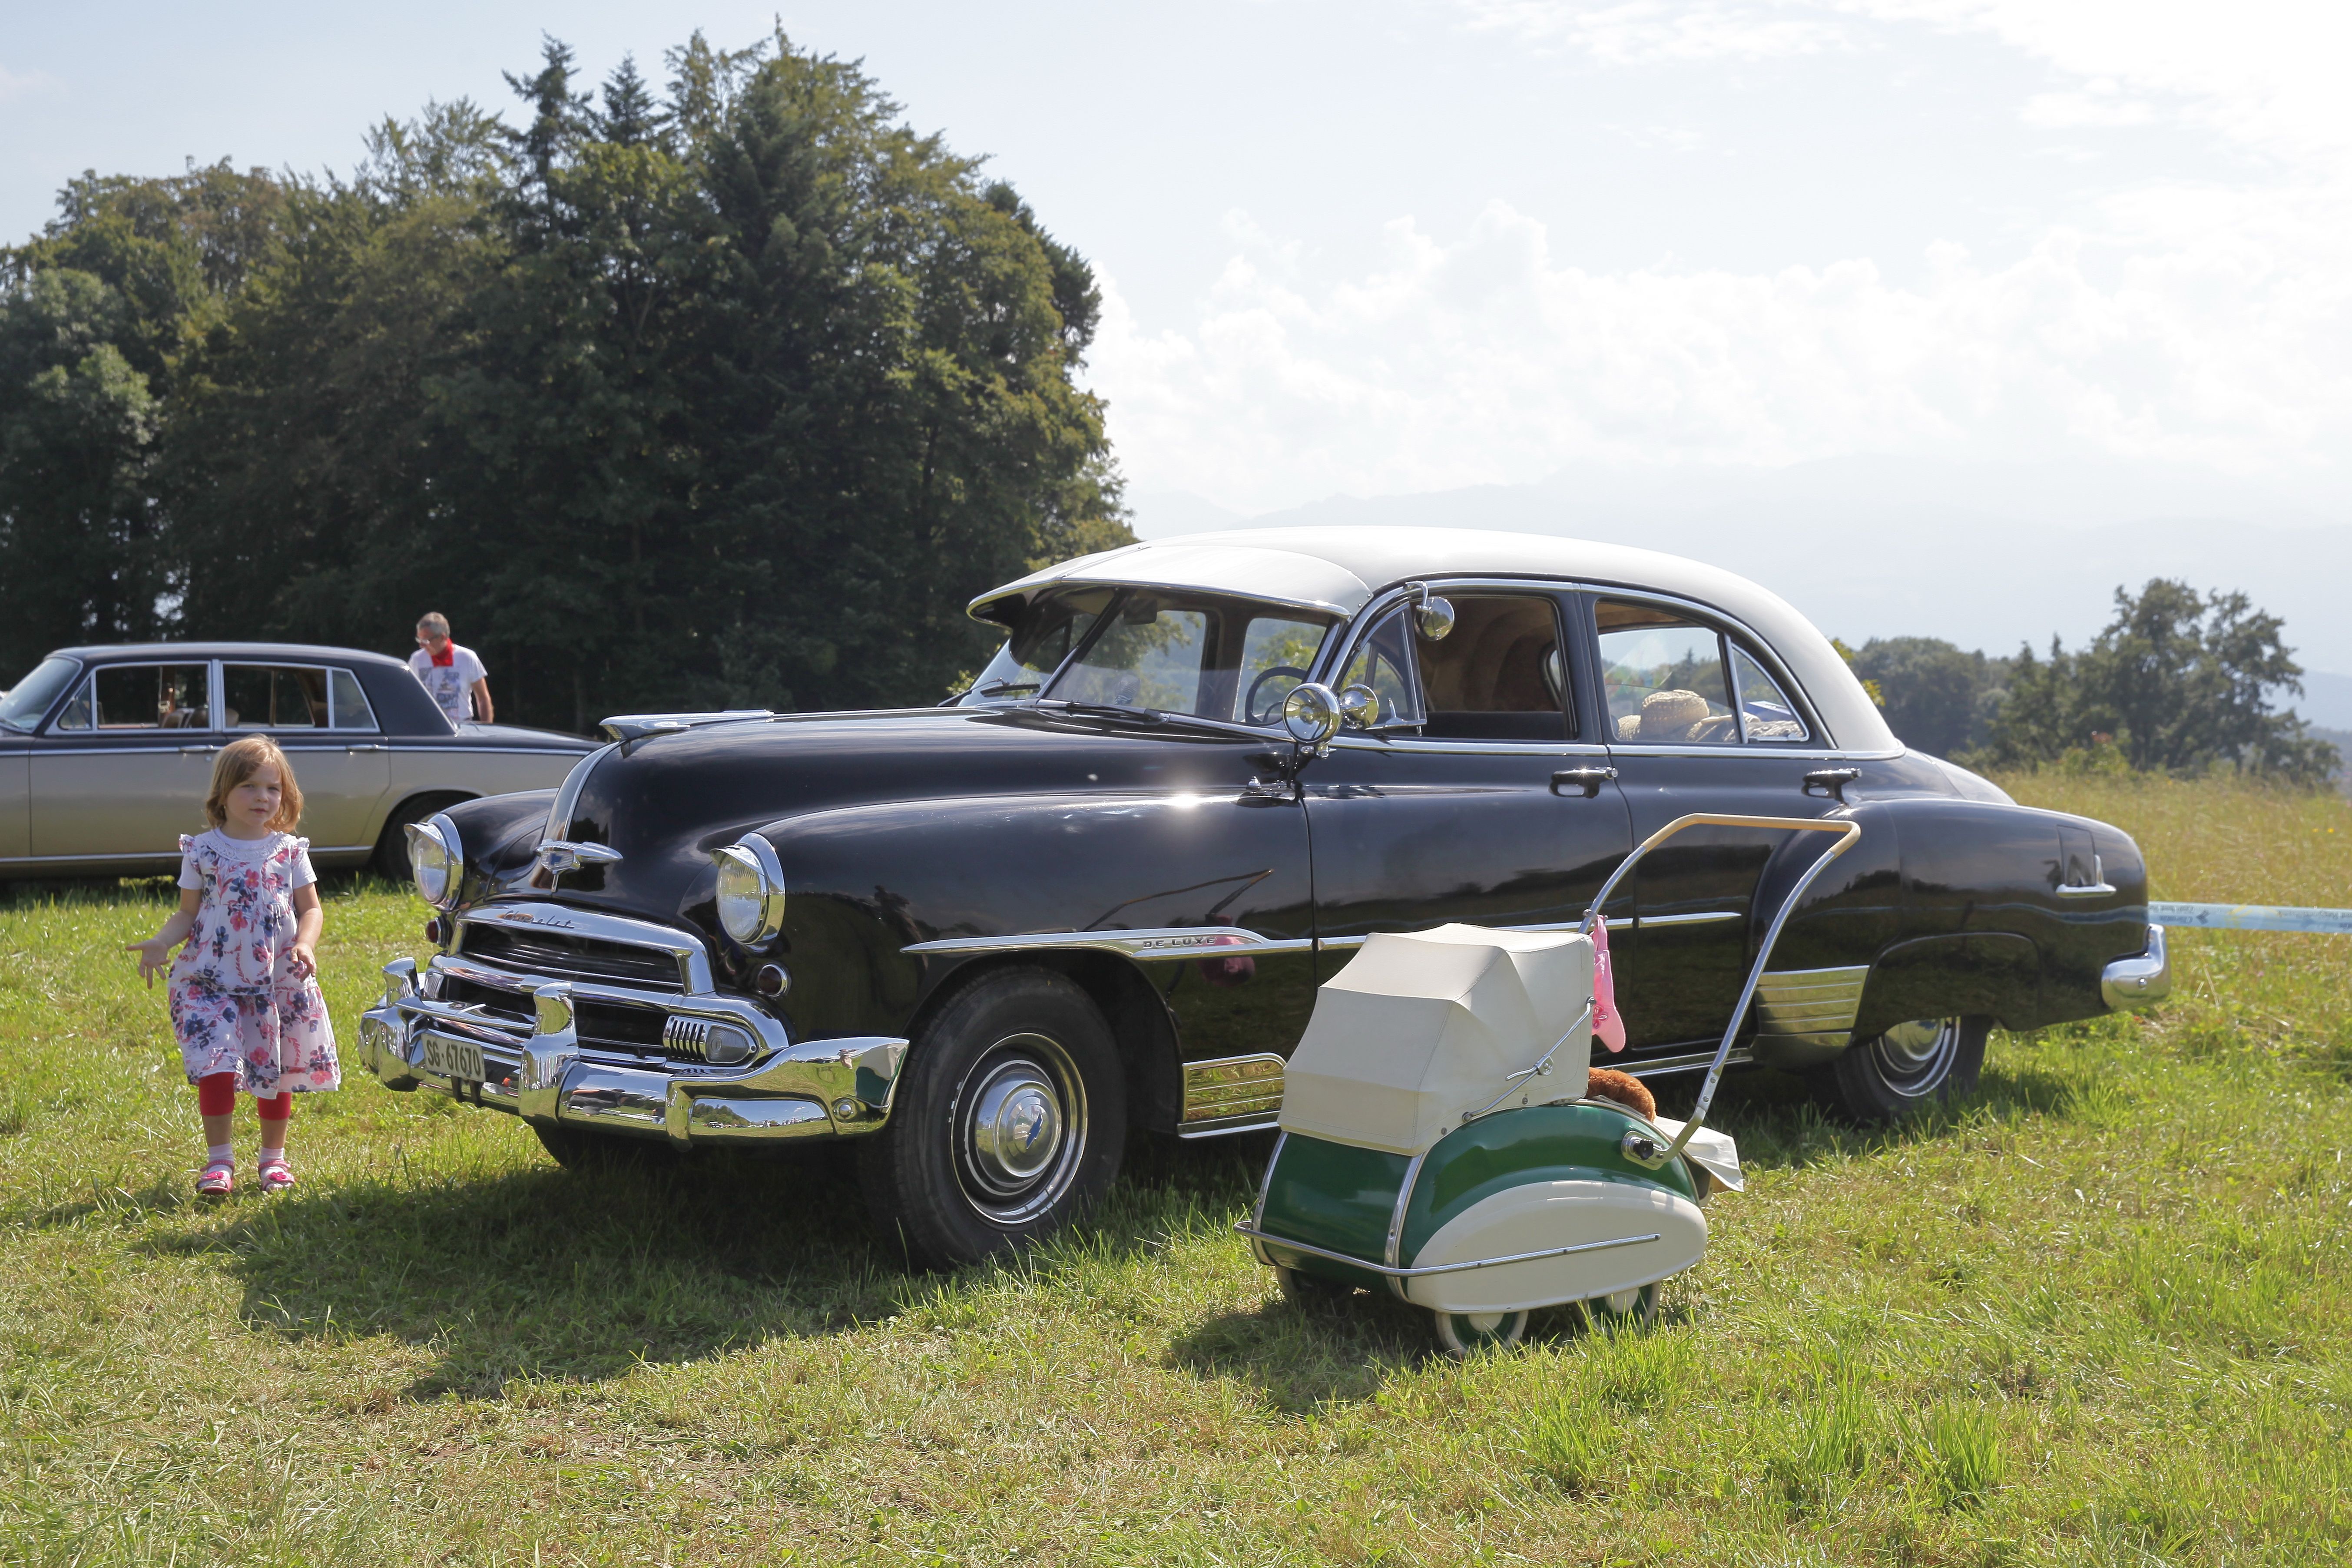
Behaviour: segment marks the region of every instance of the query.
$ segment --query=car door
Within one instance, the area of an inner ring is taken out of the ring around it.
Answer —
[[[1576,643],[1566,635],[1572,596],[1516,583],[1445,585],[1454,623],[1441,639],[1422,633],[1410,599],[1372,608],[1334,684],[1370,687],[1381,706],[1370,727],[1345,729],[1301,774],[1312,845],[1318,936],[1326,950],[1320,971],[1328,977],[1371,932],[1420,930],[1454,921],[1503,927],[1562,926],[1580,920],[1593,892],[1631,846],[1628,815],[1589,704],[1574,701]]]
[[[212,668],[206,660],[101,664],[91,669],[38,739],[29,763],[29,822],[32,856],[39,860],[122,863],[125,869],[167,865],[178,856],[178,835],[204,831],[203,803],[220,740],[212,725]]]
[[[268,734],[287,755],[305,800],[300,832],[310,841],[314,856],[373,850],[371,828],[390,782],[384,743],[359,685],[346,669],[298,664],[223,662],[221,726],[230,737],[253,733]]]
[[[1593,703],[1608,715],[1609,750],[1638,841],[1680,816],[1697,811],[1811,818],[1835,809],[1839,802],[1825,789],[1806,793],[1806,775],[1825,766],[1814,724],[1790,698],[1793,685],[1762,654],[1760,642],[1705,611],[1672,599],[1602,591],[1588,600],[1595,642]],[[1631,878],[1639,923],[1628,940],[1615,945],[1620,998],[1633,1050],[1671,1052],[1716,1045],[1752,960],[1754,891],[1767,859],[1788,835],[1742,827],[1690,829],[1645,858]]]

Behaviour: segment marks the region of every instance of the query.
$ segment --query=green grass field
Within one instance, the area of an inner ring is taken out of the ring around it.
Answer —
[[[906,1275],[869,1237],[841,1166],[698,1160],[635,1174],[565,1174],[511,1120],[355,1082],[297,1113],[298,1194],[202,1207],[190,1195],[200,1140],[162,1006],[118,949],[162,918],[162,887],[17,889],[0,912],[0,1558],[6,1564],[928,1563],[2299,1563],[2342,1561],[2352,1517],[2352,941],[2311,936],[2187,935],[2174,1003],[2160,1015],[1993,1040],[1981,1097],[1926,1125],[1866,1136],[1823,1121],[1784,1078],[1737,1080],[1721,1115],[1752,1166],[1749,1191],[1716,1199],[1711,1256],[1671,1287],[1658,1330],[1589,1335],[1567,1312],[1538,1317],[1528,1345],[1458,1365],[1433,1356],[1421,1322],[1372,1303],[1337,1322],[1298,1315],[1231,1235],[1265,1145],[1144,1149],[1097,1222],[1017,1265],[943,1279]],[[2115,821],[2148,850],[2158,897],[2352,904],[2352,810],[2344,800],[2195,784],[2012,779],[2018,797]],[[345,1046],[382,961],[417,949],[418,904],[375,883],[331,887],[322,958]]]

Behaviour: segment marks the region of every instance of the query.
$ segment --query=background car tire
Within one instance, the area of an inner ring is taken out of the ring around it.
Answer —
[[[369,864],[379,874],[395,882],[407,882],[411,873],[404,826],[423,821],[436,813],[471,797],[457,792],[419,794],[402,802],[386,819]]]
[[[1043,1238],[1096,1202],[1113,1181],[1123,1155],[1127,1124],[1124,1072],[1110,1030],[1095,1004],[1076,985],[1049,970],[1016,967],[990,974],[952,997],[913,1041],[887,1126],[860,1143],[860,1181],[869,1210],[885,1233],[896,1237],[918,1267],[952,1270]]]
[[[1914,1020],[1848,1049],[1812,1073],[1814,1095],[1830,1108],[1864,1124],[1894,1124],[1928,1103],[1966,1098],[1977,1091],[1991,1019],[1981,1017]]]

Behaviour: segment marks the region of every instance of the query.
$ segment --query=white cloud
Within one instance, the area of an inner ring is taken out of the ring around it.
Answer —
[[[1605,4],[1564,3],[1560,0],[1458,0],[1459,7],[1477,27],[1507,33],[1529,43],[1588,53],[1603,64],[1622,65],[1656,61],[1808,55],[1848,47],[1847,35],[1832,17],[1794,16],[1768,5],[1726,3],[1676,4],[1672,0],[1612,0]]]
[[[51,90],[58,84],[51,78],[40,72],[22,73],[13,72],[0,65],[0,103]]]
[[[1124,461],[1139,486],[1183,489],[1253,512],[1336,493],[1371,494],[1529,480],[1574,463],[1782,464],[1864,452],[2016,459],[2073,453],[2198,463],[2240,475],[2331,476],[2352,432],[2352,102],[2336,79],[2343,23],[2309,6],[2000,0],[1823,0],[1818,4],[1457,0],[1472,27],[1582,52],[1605,66],[1935,46],[1939,35],[1990,36],[2052,76],[2047,90],[2021,93],[2006,109],[2033,130],[2190,129],[2259,156],[2234,184],[2147,179],[2094,193],[1989,266],[1948,243],[1928,252],[1745,273],[1665,266],[1602,273],[1559,262],[1545,225],[1497,199],[1462,232],[1435,235],[1407,216],[1388,225],[1376,255],[1313,269],[1281,241],[1236,218],[1234,252],[1193,319],[1179,327],[1138,324],[1113,288],[1095,364]]]

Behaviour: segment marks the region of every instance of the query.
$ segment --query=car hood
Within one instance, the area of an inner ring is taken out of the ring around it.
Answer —
[[[709,925],[710,851],[763,829],[781,847],[788,883],[793,876],[789,841],[794,821],[864,805],[996,796],[1102,795],[1128,790],[1161,794],[1234,786],[1287,755],[1287,742],[1179,727],[1060,716],[1034,710],[974,708],[790,716],[709,725],[610,747],[590,766],[562,835],[572,842],[602,844],[620,852],[620,862],[564,873],[559,891],[564,901]]]

